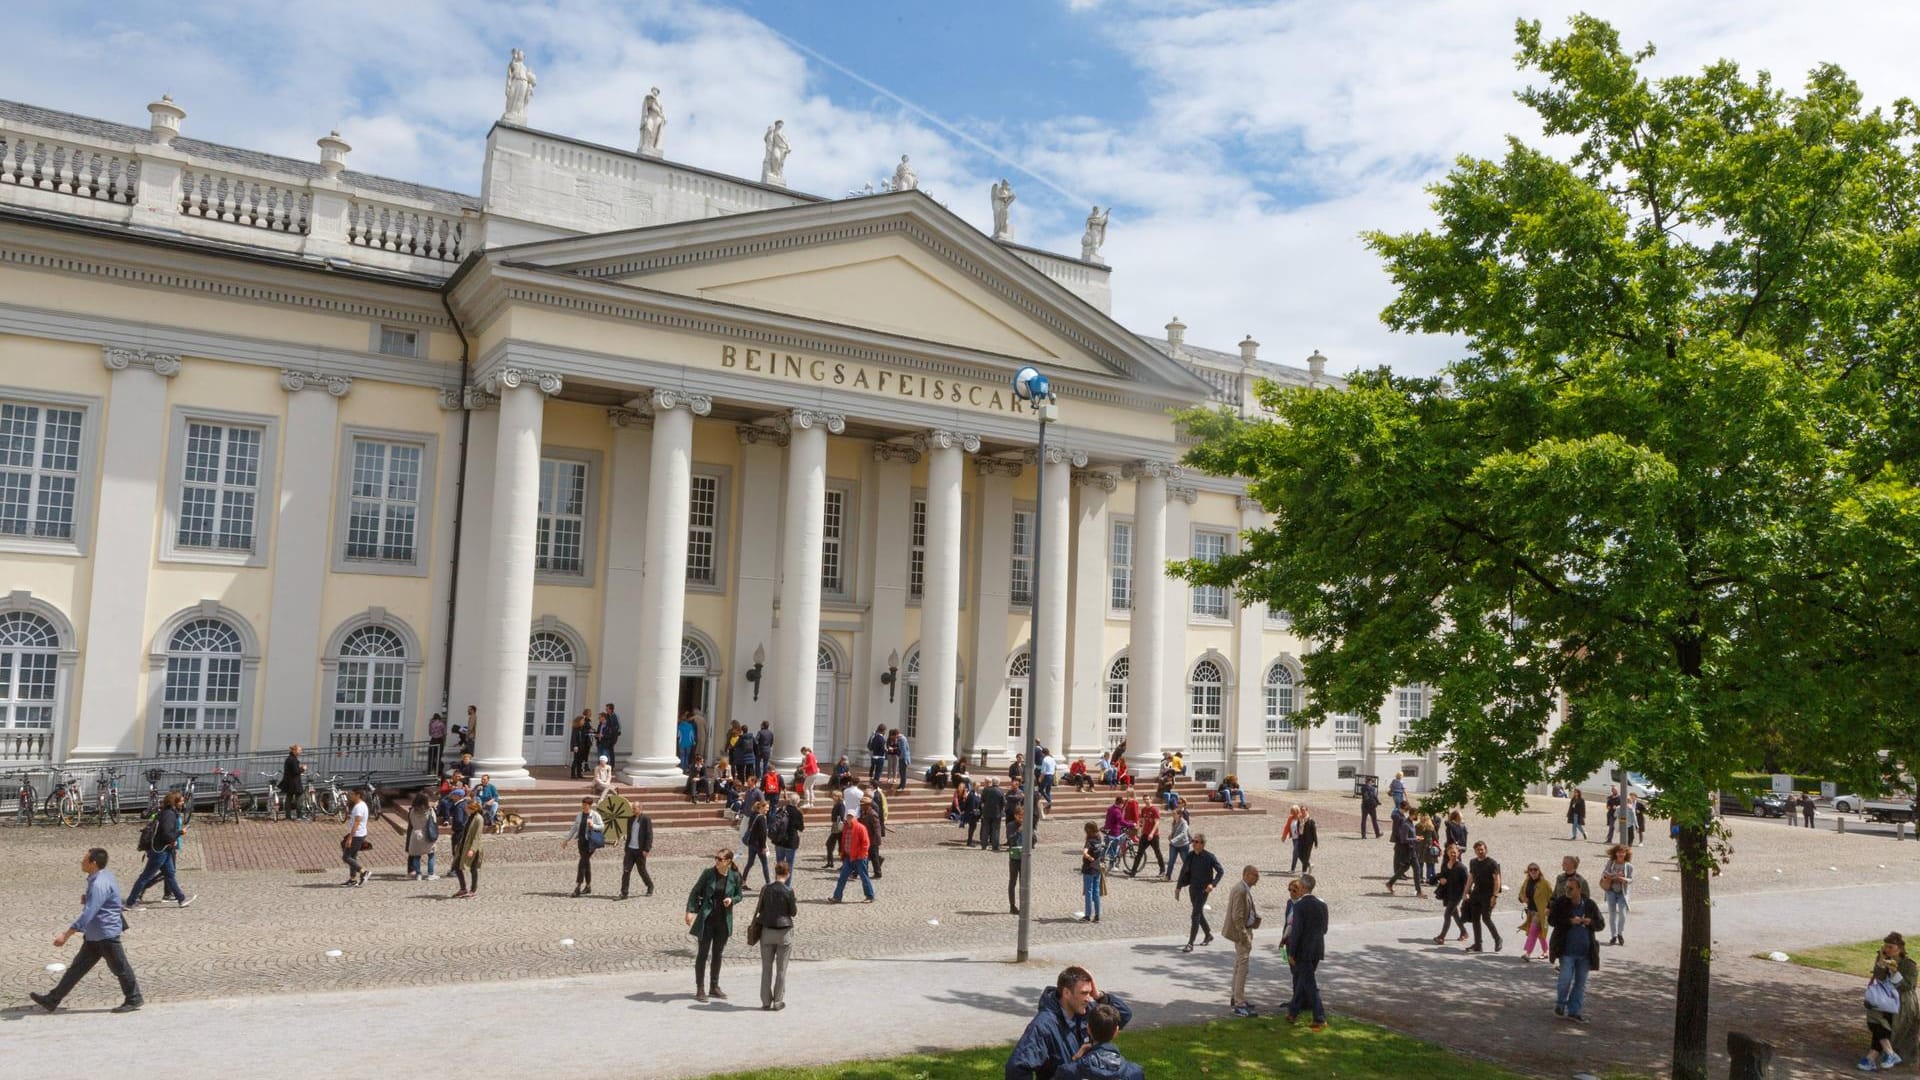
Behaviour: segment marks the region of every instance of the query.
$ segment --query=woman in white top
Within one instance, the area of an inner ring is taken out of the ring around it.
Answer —
[[[1612,932],[1609,944],[1617,946],[1624,944],[1623,933],[1627,918],[1630,885],[1633,879],[1632,852],[1625,844],[1614,847],[1600,878],[1600,889],[1605,898],[1607,910],[1606,921]]]
[[[603,816],[594,808],[594,798],[583,797],[571,828],[562,841],[563,846],[569,842],[577,842],[579,856],[577,865],[576,882],[572,896],[577,897],[591,893],[591,859],[594,853],[605,844],[605,824]]]
[[[349,870],[349,875],[343,886],[354,887],[363,885],[367,875],[358,858],[359,853],[366,845],[369,811],[361,792],[357,789],[349,792],[348,833],[342,838],[342,858]]]
[[[613,787],[614,783],[613,769],[607,756],[602,754],[598,759],[598,763],[594,771],[594,793],[596,797],[602,796]]]

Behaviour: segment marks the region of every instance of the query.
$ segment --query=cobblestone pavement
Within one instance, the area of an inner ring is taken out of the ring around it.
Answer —
[[[648,972],[684,973],[693,952],[681,915],[685,891],[706,860],[692,854],[731,840],[724,829],[667,833],[654,861],[657,895],[617,903],[618,863],[605,851],[596,859],[596,895],[572,900],[572,855],[553,836],[490,837],[482,896],[450,904],[451,881],[413,882],[401,877],[399,838],[376,833],[375,880],[362,890],[340,889],[337,858],[324,872],[204,868],[240,860],[220,850],[256,830],[270,843],[337,849],[338,824],[202,826],[182,858],[183,884],[199,898],[188,910],[164,905],[134,914],[126,942],[149,999],[158,1002],[417,986],[456,980],[508,980]],[[958,848],[951,829],[908,827],[889,837],[878,904],[827,904],[832,878],[820,869],[823,838],[802,848],[801,924],[795,959],[812,962],[915,956],[998,957],[1010,952],[1015,920],[1006,912],[1006,856]],[[1315,867],[1321,890],[1345,927],[1380,923],[1377,979],[1388,1022],[1423,1033],[1428,1019],[1467,1007],[1456,978],[1435,976],[1428,960],[1403,954],[1433,952],[1423,919],[1438,927],[1437,903],[1383,892],[1391,855],[1385,841],[1358,840],[1355,804],[1349,798],[1313,796],[1325,841]],[[0,830],[0,907],[14,914],[0,929],[0,1007],[23,1004],[26,991],[47,985],[46,964],[72,958],[49,941],[77,907],[79,850],[108,838],[124,886],[139,870],[132,828]],[[1920,843],[1735,820],[1733,860],[1714,884],[1721,912],[1739,911],[1742,895],[1920,881]],[[1035,876],[1035,951],[1067,956],[1103,940],[1184,941],[1185,903],[1148,878],[1112,880],[1101,924],[1081,923],[1075,822],[1044,825]],[[1515,880],[1529,859],[1552,867],[1568,850],[1598,859],[1601,843],[1567,844],[1557,802],[1542,801],[1532,813],[1469,823]],[[1230,873],[1250,860],[1274,875],[1286,869],[1277,838],[1281,817],[1209,818],[1204,829]],[[1636,1006],[1637,1024],[1665,1025],[1662,993],[1671,985],[1672,947],[1636,934],[1618,955],[1635,972],[1633,986],[1658,990]],[[1635,910],[1657,911],[1678,895],[1670,842],[1661,836],[1639,852]],[[70,1002],[81,1009],[113,1003],[112,980],[91,976]],[[1781,948],[1829,941],[1818,922],[1787,921]],[[1529,1047],[1492,1041],[1491,1052],[1525,1065],[1534,1059]],[[1806,981],[1808,975],[1769,966],[1764,977]],[[1854,1008],[1846,1011],[1845,1041],[1854,1041]],[[1743,965],[1734,960],[1715,969],[1722,980]],[[1600,995],[1626,981],[1610,974]],[[1277,904],[1283,893],[1275,886],[1262,894]]]

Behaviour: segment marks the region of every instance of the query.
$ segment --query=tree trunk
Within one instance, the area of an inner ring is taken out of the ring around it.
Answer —
[[[1711,951],[1710,860],[1705,825],[1682,825],[1677,844],[1681,878],[1682,937],[1678,969],[1672,1059],[1673,1080],[1707,1080],[1708,1029]]]

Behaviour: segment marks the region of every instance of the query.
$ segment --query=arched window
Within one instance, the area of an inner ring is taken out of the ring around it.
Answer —
[[[919,707],[919,680],[921,664],[921,651],[916,647],[908,653],[903,667],[904,689],[904,697],[902,729],[909,739],[918,739],[917,723]]]
[[[1293,735],[1291,716],[1297,709],[1298,705],[1295,688],[1295,678],[1291,669],[1282,663],[1276,662],[1268,670],[1264,685],[1266,734],[1270,737]]]
[[[684,636],[681,651],[681,668],[683,673],[694,672],[705,674],[710,668],[709,657],[705,648],[698,640]]]
[[[1010,739],[1023,739],[1025,733],[1024,724],[1028,681],[1031,671],[1031,653],[1023,650],[1010,661],[1008,671],[1008,735]]]
[[[1224,671],[1214,660],[1204,659],[1193,666],[1189,679],[1190,701],[1189,740],[1195,756],[1224,753]]]
[[[395,631],[384,625],[368,625],[349,632],[342,645],[336,673],[332,728],[337,731],[400,731],[406,705],[405,699],[407,658],[405,643]]]
[[[32,731],[51,731],[54,719],[61,643],[57,629],[46,619],[30,611],[14,610],[0,614],[0,729],[20,729]]]
[[[196,617],[180,626],[168,641],[162,717],[163,731],[236,731],[239,727],[242,686],[243,643],[237,629],[220,619]]]
[[[1115,747],[1126,738],[1129,701],[1130,662],[1128,656],[1124,654],[1114,660],[1109,669],[1105,684],[1106,718],[1106,744],[1108,749]]]
[[[817,652],[817,668],[820,672],[829,673],[836,671],[836,664],[834,656],[830,650],[823,645],[820,645]]]
[[[570,643],[561,634],[545,631],[533,633],[530,639],[528,662],[537,664],[542,663],[571,665],[575,663],[574,651]]]

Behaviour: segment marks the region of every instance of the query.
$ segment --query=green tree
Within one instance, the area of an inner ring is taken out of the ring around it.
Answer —
[[[1519,97],[1539,115],[1550,150],[1510,139],[1500,160],[1462,158],[1432,191],[1438,226],[1415,234],[1367,236],[1400,290],[1382,318],[1399,331],[1458,335],[1465,354],[1436,379],[1359,372],[1343,391],[1261,387],[1272,422],[1197,411],[1185,419],[1200,441],[1187,461],[1213,474],[1242,476],[1275,519],[1223,562],[1176,567],[1190,582],[1223,585],[1288,612],[1307,641],[1305,722],[1374,709],[1395,685],[1419,681],[1435,688],[1433,710],[1402,742],[1413,752],[1442,747],[1452,771],[1438,798],[1495,812],[1519,809],[1528,786],[1549,778],[1583,778],[1608,759],[1646,774],[1664,790],[1653,810],[1679,824],[1683,925],[1673,1049],[1674,1076],[1705,1077],[1710,951],[1709,873],[1720,856],[1709,798],[1766,741],[1789,759],[1859,780],[1911,764],[1916,740],[1907,688],[1920,644],[1920,495],[1916,491],[1920,271],[1914,107],[1870,111],[1842,70],[1819,66],[1796,97],[1723,61],[1695,75],[1652,79],[1608,24],[1582,15],[1558,41],[1522,21],[1517,61],[1540,79]]]

